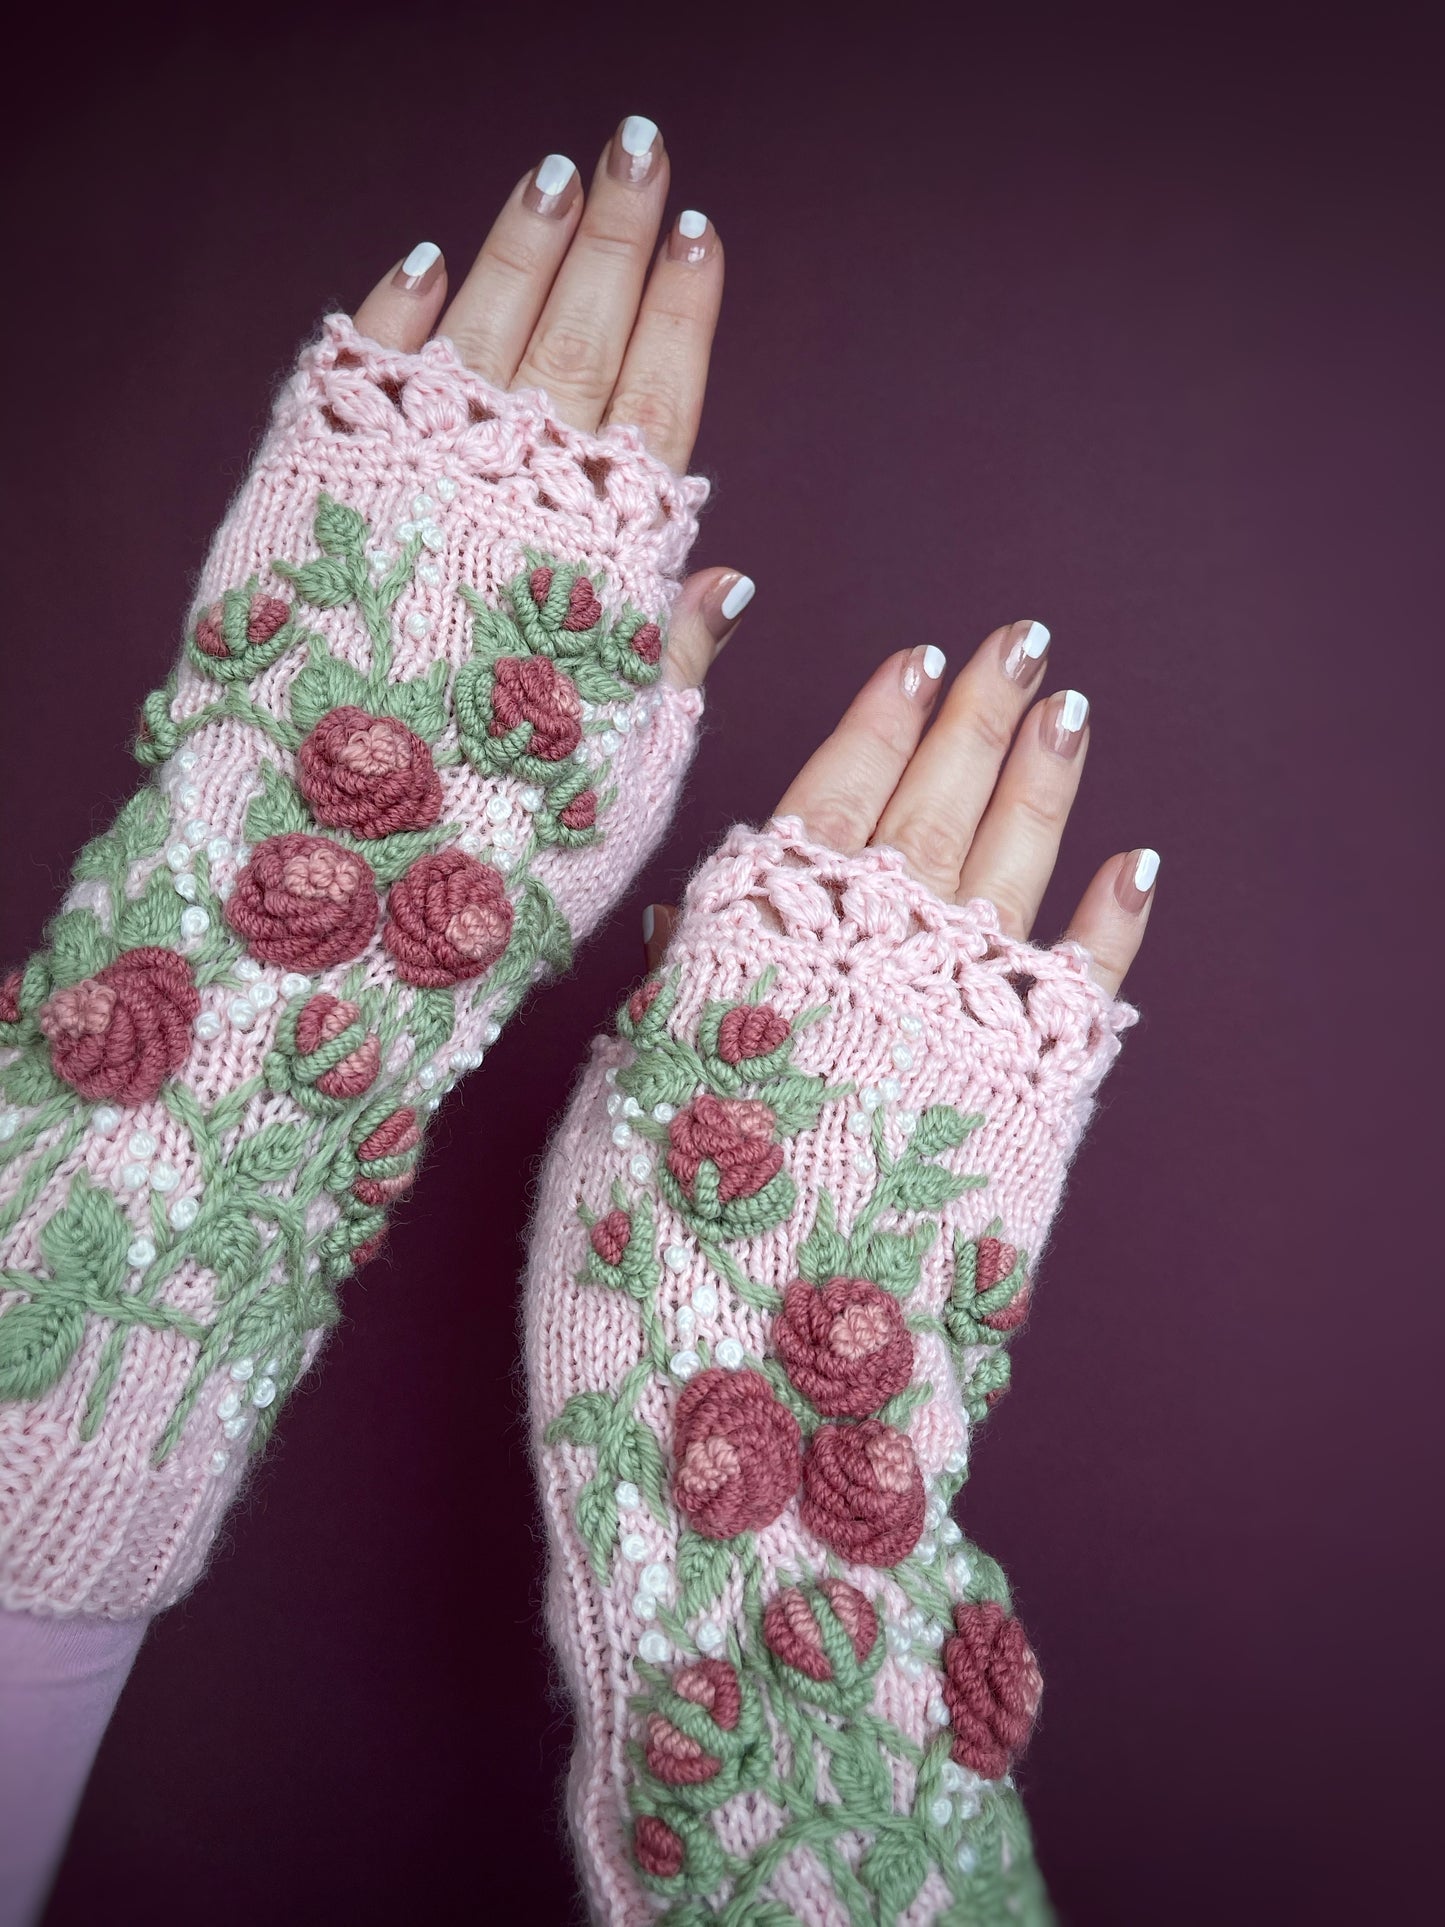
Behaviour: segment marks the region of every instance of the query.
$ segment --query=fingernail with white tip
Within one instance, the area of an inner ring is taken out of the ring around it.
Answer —
[[[1014,682],[1026,685],[1036,677],[1051,640],[1051,633],[1044,624],[1034,621],[1013,623],[1004,634],[1004,672]]]
[[[747,575],[738,575],[724,596],[721,605],[721,613],[730,622],[736,620],[754,597],[756,590],[755,582]]]
[[[651,943],[655,931],[656,919],[655,906],[649,905],[644,908],[642,916],[642,928],[644,943]]]
[[[666,252],[669,259],[695,266],[705,260],[711,251],[712,238],[708,218],[696,210],[685,210],[679,216],[669,233]]]
[[[660,149],[659,130],[655,122],[644,116],[633,115],[625,119],[610,145],[608,157],[608,172],[615,179],[634,185],[644,182],[653,172]]]
[[[1068,758],[1076,755],[1082,743],[1084,730],[1089,714],[1088,700],[1079,691],[1069,690],[1051,699],[1047,707],[1042,734],[1045,745],[1058,754]]]
[[[434,243],[424,241],[414,246],[392,276],[392,286],[411,293],[427,292],[436,281],[442,258],[441,249]]]
[[[916,696],[920,690],[927,688],[930,695],[942,676],[946,665],[946,654],[933,644],[914,648],[905,659],[902,674],[903,691],[906,697]]]
[[[563,218],[570,211],[580,189],[580,178],[574,163],[565,155],[554,153],[546,156],[536,168],[523,194],[524,205],[532,212],[554,219]]]
[[[1156,851],[1146,847],[1136,851],[1121,864],[1115,885],[1115,896],[1121,907],[1131,914],[1139,914],[1148,902],[1159,872],[1160,858]]]

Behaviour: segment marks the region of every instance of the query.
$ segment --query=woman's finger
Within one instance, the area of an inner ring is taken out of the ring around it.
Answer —
[[[980,896],[995,904],[1004,932],[1019,939],[1029,937],[1056,861],[1062,833],[1078,789],[1087,752],[1089,704],[1077,691],[1065,691],[1034,707],[1025,718],[962,866],[957,893],[960,901]]]
[[[583,198],[580,174],[567,156],[550,154],[519,182],[495,221],[467,277],[443,317],[439,330],[454,342],[463,362],[498,387],[510,386],[580,219]]]
[[[713,567],[692,575],[684,585],[670,620],[664,678],[678,688],[700,687],[714,659],[730,639],[756,590],[752,579],[738,571]]]
[[[684,210],[672,226],[651,274],[605,419],[640,427],[651,451],[676,470],[685,469],[695,443],[703,405],[711,348],[721,302],[724,274],[723,248],[711,223],[696,210]]]
[[[411,353],[418,351],[429,338],[446,293],[447,277],[441,250],[432,242],[421,242],[375,287],[355,313],[354,322],[359,332],[386,348]]]
[[[1091,975],[1109,994],[1116,994],[1141,947],[1153,902],[1160,861],[1157,851],[1141,848],[1113,858],[1102,867],[1089,885],[1067,930],[1065,939],[1081,944],[1091,955]]]
[[[889,799],[910,761],[939,692],[946,661],[943,651],[930,644],[889,656],[859,693],[832,734],[812,756],[779,803],[777,814],[799,816],[811,839],[846,854],[856,853],[870,841]]]
[[[947,901],[955,898],[963,863],[997,780],[998,773],[1041,671],[1050,638],[1042,624],[1022,620],[992,633],[956,678],[936,721],[894,793],[873,840],[899,849],[915,877]]]
[[[675,927],[677,914],[674,906],[650,905],[643,911],[643,939],[646,970],[655,971],[663,961]]]
[[[620,126],[601,159],[582,218],[512,381],[515,387],[544,387],[563,420],[588,431],[602,423],[634,324],[667,193],[669,167],[656,124],[634,115]]]

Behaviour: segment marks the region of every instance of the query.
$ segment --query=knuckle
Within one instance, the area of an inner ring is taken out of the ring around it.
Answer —
[[[555,387],[590,396],[604,395],[610,382],[610,366],[604,343],[596,332],[573,317],[549,327],[541,334],[528,358],[529,366],[539,376],[544,387]]]
[[[956,830],[944,820],[935,816],[910,816],[899,824],[891,840],[904,856],[910,867],[921,879],[933,886],[952,890],[958,879],[963,853],[962,842]]]
[[[844,853],[857,852],[866,840],[867,828],[856,811],[843,799],[829,795],[810,803],[796,812],[805,820],[811,838],[825,847]]]
[[[977,743],[993,763],[1000,764],[1011,746],[1014,730],[1013,720],[991,704],[982,704],[967,716],[966,726]]]
[[[690,428],[676,394],[660,387],[649,386],[632,389],[621,394],[611,412],[613,419],[638,428],[653,452],[686,444],[690,439]]]
[[[1019,829],[1032,840],[1046,845],[1056,842],[1062,826],[1068,815],[1068,802],[1052,790],[1023,789],[1010,800],[1009,811]]]

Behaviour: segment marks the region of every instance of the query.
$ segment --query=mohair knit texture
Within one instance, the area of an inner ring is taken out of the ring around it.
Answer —
[[[207,559],[178,668],[145,703],[136,754],[155,774],[84,855],[45,948],[0,985],[0,1606],[49,1613],[147,1614],[191,1585],[248,1462],[336,1313],[335,1286],[382,1243],[386,1207],[411,1186],[427,1116],[457,1077],[474,1067],[534,978],[559,967],[627,885],[665,827],[695,736],[701,698],[660,681],[664,634],[706,485],[672,475],[628,428],[575,432],[538,392],[501,393],[467,370],[442,338],[410,356],[382,349],[333,316],[279,396],[269,433]]]
[[[1007,1386],[1007,1352],[1097,1088],[1135,1014],[1097,989],[1078,946],[1040,949],[1004,936],[990,904],[945,905],[911,879],[892,850],[843,857],[809,843],[795,820],[735,831],[694,877],[664,965],[618,1012],[618,1037],[597,1043],[546,1166],[531,1251],[525,1317],[534,1448],[550,1544],[549,1621],[577,1712],[569,1813],[593,1912],[608,1923],[777,1923],[1040,1921],[1050,1917],[1010,1772],[1038,1712],[1040,1673],[998,1565],[965,1540],[949,1509],[966,1473],[971,1430]]]

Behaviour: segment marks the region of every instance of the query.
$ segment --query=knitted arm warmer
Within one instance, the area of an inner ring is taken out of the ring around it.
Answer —
[[[484,1052],[533,979],[559,966],[626,885],[662,831],[693,742],[701,698],[660,683],[664,629],[705,487],[667,472],[629,429],[582,436],[558,422],[541,394],[493,391],[439,338],[412,357],[382,350],[333,317],[282,394],[260,455],[213,545],[178,668],[145,703],[136,754],[154,776],[84,852],[45,949],[0,985],[0,1606],[129,1616],[167,1605],[194,1579],[245,1466],[337,1313],[336,1285],[381,1243],[388,1208],[410,1186],[428,1113]]]
[[[608,1922],[726,1923],[971,1922],[1049,1917],[1010,1770],[1036,1716],[1041,1679],[998,1564],[964,1540],[949,1511],[967,1471],[970,1432],[1008,1385],[1008,1342],[1026,1314],[1040,1252],[1097,1087],[1135,1013],[1095,987],[1077,946],[1040,950],[1002,936],[991,905],[946,906],[910,879],[893,851],[844,858],[808,843],[786,819],[759,833],[738,829],[695,877],[665,965],[619,1012],[617,1038],[597,1044],[551,1158],[541,1199],[526,1305],[536,1461],[551,1541],[549,1618],[578,1712],[569,1812],[594,1911]]]

